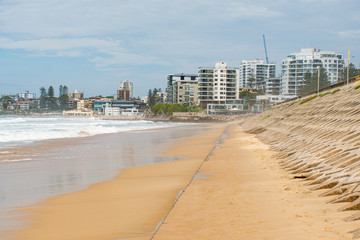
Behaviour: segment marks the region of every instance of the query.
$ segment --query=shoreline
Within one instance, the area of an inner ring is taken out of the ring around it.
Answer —
[[[241,239],[262,240],[267,239],[286,240],[290,239],[303,240],[353,239],[351,231],[357,228],[357,222],[344,222],[349,213],[337,211],[343,204],[326,204],[332,197],[319,198],[319,194],[326,190],[311,191],[301,179],[295,179],[288,173],[280,168],[279,159],[273,157],[276,152],[270,150],[269,146],[261,142],[252,134],[245,133],[236,121],[230,123],[214,124],[203,134],[173,144],[162,154],[168,156],[183,156],[183,159],[169,162],[124,169],[114,179],[93,185],[88,189],[51,198],[37,205],[31,206],[19,212],[30,214],[22,219],[28,222],[27,228],[10,233],[14,239],[26,240],[49,239],[59,240],[74,239],[104,240],[109,239],[157,240],[198,239]],[[230,126],[223,141],[219,142],[228,126]]]
[[[67,118],[71,119],[76,118],[94,118],[106,120],[131,120],[138,121],[145,120],[143,121],[164,122],[177,122],[181,123],[185,122],[192,123],[212,123],[223,122],[240,121],[248,118],[253,116],[259,113],[243,113],[235,115],[207,115],[195,113],[195,114],[191,113],[181,112],[176,116],[145,116],[147,117],[141,116],[106,116],[102,115],[86,116],[64,116],[56,115],[50,116],[52,115],[30,114],[5,114],[0,116],[7,117],[24,117],[33,118],[31,117],[38,118],[36,117],[43,118]]]
[[[37,205],[31,206],[19,212],[31,214],[20,219],[29,222],[29,228],[9,233],[19,239],[111,239],[142,234],[147,235],[155,229],[156,225],[160,222],[168,208],[173,204],[179,192],[194,174],[195,170],[213,146],[222,131],[223,124],[216,124],[215,128],[206,130],[206,132],[198,136],[183,139],[181,143],[175,143],[171,150],[163,153],[164,156],[182,156],[184,159],[169,162],[124,169],[112,180],[92,185],[88,189],[51,198]],[[121,213],[120,219],[114,211]],[[78,226],[81,221],[85,225]],[[56,232],[56,237],[50,234]],[[138,239],[148,239],[142,236]],[[99,221],[100,216],[105,217]],[[38,214],[31,215],[34,211]],[[97,198],[101,195],[105,198]],[[96,213],[97,209],[101,211]],[[102,226],[100,230],[98,225]],[[76,225],[76,229],[72,228]]]

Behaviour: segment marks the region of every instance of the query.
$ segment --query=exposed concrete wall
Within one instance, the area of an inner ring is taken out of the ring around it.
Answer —
[[[308,187],[313,190],[324,189],[328,190],[322,196],[334,196],[331,203],[345,202],[349,203],[338,210],[350,212],[347,221],[360,220],[360,183],[360,89],[354,89],[356,83],[347,88],[346,86],[340,88],[341,91],[313,99],[300,105],[301,101],[291,102],[264,112],[244,122],[242,126],[248,132],[257,134],[258,138],[271,146],[278,152],[277,157],[281,159],[282,167],[292,173],[295,178],[301,178]],[[360,237],[360,229],[354,231],[355,238]]]

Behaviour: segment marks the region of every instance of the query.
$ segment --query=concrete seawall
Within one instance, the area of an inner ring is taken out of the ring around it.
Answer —
[[[252,118],[241,125],[249,133],[257,134],[259,139],[269,145],[277,152],[276,157],[282,160],[281,164],[283,168],[292,173],[294,178],[299,178],[310,189],[315,191],[321,189],[328,190],[320,196],[334,196],[328,204],[349,203],[340,207],[338,211],[349,211],[349,216],[344,221],[353,221],[360,220],[360,93],[360,89],[355,89],[357,82],[348,87],[344,86],[337,91],[302,103],[302,100],[291,102],[267,111]],[[360,229],[354,229],[354,238],[360,238]]]

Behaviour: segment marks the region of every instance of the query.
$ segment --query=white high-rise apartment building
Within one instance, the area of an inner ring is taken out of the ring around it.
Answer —
[[[133,82],[131,82],[127,80],[126,80],[120,83],[120,89],[126,88],[124,89],[129,90],[129,97],[130,99],[133,98]]]
[[[327,71],[328,79],[332,84],[336,83],[341,76],[339,76],[342,69],[344,65],[344,61],[342,58],[342,56],[331,51],[322,51],[318,49],[310,48],[304,48],[299,52],[290,54],[287,58],[282,61],[281,70],[281,89],[282,95],[298,95],[298,89],[302,86],[304,74],[307,72],[313,73],[317,73],[319,65]]]
[[[228,100],[235,100],[239,99],[239,70],[234,68],[228,68],[226,62],[219,62],[215,64],[215,68],[207,68],[202,67],[198,68],[198,100],[201,106],[205,106],[209,103],[215,103],[224,104]]]
[[[263,60],[243,60],[241,64],[240,63],[240,68],[239,87],[241,88],[245,88],[250,87],[263,89],[266,85],[266,81],[270,78],[274,78],[275,76],[275,64],[273,63],[266,63],[265,64]],[[255,80],[254,82],[248,81],[250,78],[254,78]]]

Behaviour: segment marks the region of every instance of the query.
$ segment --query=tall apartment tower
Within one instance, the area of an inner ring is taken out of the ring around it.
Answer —
[[[120,83],[120,90],[125,88],[125,89],[129,91],[129,97],[130,99],[133,98],[133,82],[131,82],[127,80],[126,80]]]
[[[215,68],[207,68],[202,67],[198,68],[198,83],[199,81],[198,90],[198,100],[199,104],[203,107],[210,103],[214,103],[225,104],[227,100],[234,100],[239,99],[239,69],[232,68],[228,68],[226,62],[219,62],[215,64]]]
[[[243,60],[240,66],[239,87],[242,88],[251,87],[261,89],[263,89],[266,85],[267,80],[275,77],[275,64],[273,63],[266,63],[265,64],[263,60]],[[255,78],[254,82],[249,81],[250,78]]]
[[[167,89],[166,87],[167,98],[166,102],[169,103],[197,103],[198,99],[198,78],[197,74],[170,74],[168,75],[167,76]]]
[[[332,84],[336,83],[341,76],[339,76],[344,65],[344,61],[342,58],[342,56],[331,51],[322,51],[318,49],[312,48],[305,48],[298,52],[290,54],[287,58],[283,59],[281,67],[281,89],[282,95],[298,95],[298,89],[302,86],[304,79],[304,75],[306,72],[313,73],[317,73],[319,65],[327,71],[328,79]]]

